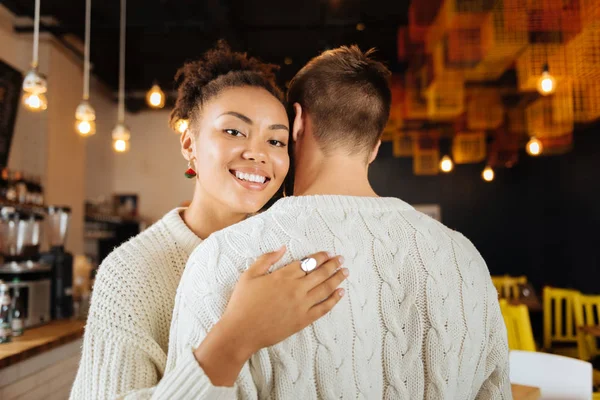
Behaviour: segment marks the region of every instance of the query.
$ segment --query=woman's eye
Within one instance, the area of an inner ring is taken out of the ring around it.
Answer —
[[[241,132],[234,129],[225,129],[224,132],[232,136],[243,136],[243,134]]]
[[[278,140],[269,140],[269,144],[270,144],[277,147],[285,147],[286,145],[286,144]]]

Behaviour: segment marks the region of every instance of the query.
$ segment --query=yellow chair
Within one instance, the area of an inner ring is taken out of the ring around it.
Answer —
[[[543,302],[544,340],[543,345],[545,350],[563,355],[577,358],[578,352],[578,337],[574,314],[574,298],[579,292],[574,290],[545,287],[543,293]],[[552,348],[555,343],[565,344],[574,346],[562,348]]]
[[[510,350],[536,351],[536,347],[533,335],[528,309],[525,305],[511,305],[504,299],[500,299],[500,305],[507,332],[508,345]]]
[[[600,295],[584,295],[577,293],[574,297],[575,323],[578,328],[582,326],[594,326],[600,324]],[[579,358],[586,361],[600,355],[600,352],[597,346],[596,338],[583,332],[578,329],[577,333],[578,337],[578,342]]]
[[[492,276],[492,281],[498,292],[499,298],[514,299],[518,299],[520,296],[520,290],[519,285],[523,285],[527,284],[527,277],[525,276],[514,277],[507,275],[501,276]]]

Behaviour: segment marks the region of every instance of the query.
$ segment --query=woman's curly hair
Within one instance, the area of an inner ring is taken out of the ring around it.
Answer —
[[[277,98],[285,106],[283,93],[276,84],[275,72],[279,66],[264,63],[244,53],[233,52],[225,41],[220,40],[214,48],[206,52],[200,60],[188,62],[176,72],[175,79],[178,95],[175,106],[170,115],[170,125],[175,130],[175,123],[180,119],[188,119],[192,123],[195,117],[195,113],[201,108],[203,104],[226,88],[249,86],[263,88]]]

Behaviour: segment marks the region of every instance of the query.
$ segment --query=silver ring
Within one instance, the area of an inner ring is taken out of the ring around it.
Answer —
[[[307,275],[315,269],[316,269],[317,265],[317,260],[313,258],[309,257],[305,258],[303,258],[300,262],[300,267],[306,274]]]

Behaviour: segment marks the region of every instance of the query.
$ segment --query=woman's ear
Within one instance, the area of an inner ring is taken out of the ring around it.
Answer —
[[[292,133],[292,138],[295,143],[304,132],[303,111],[301,105],[295,102],[293,106],[295,115],[293,120]]]
[[[193,158],[193,134],[189,128],[182,133],[180,137],[181,149],[182,154],[185,159],[189,161]]]

